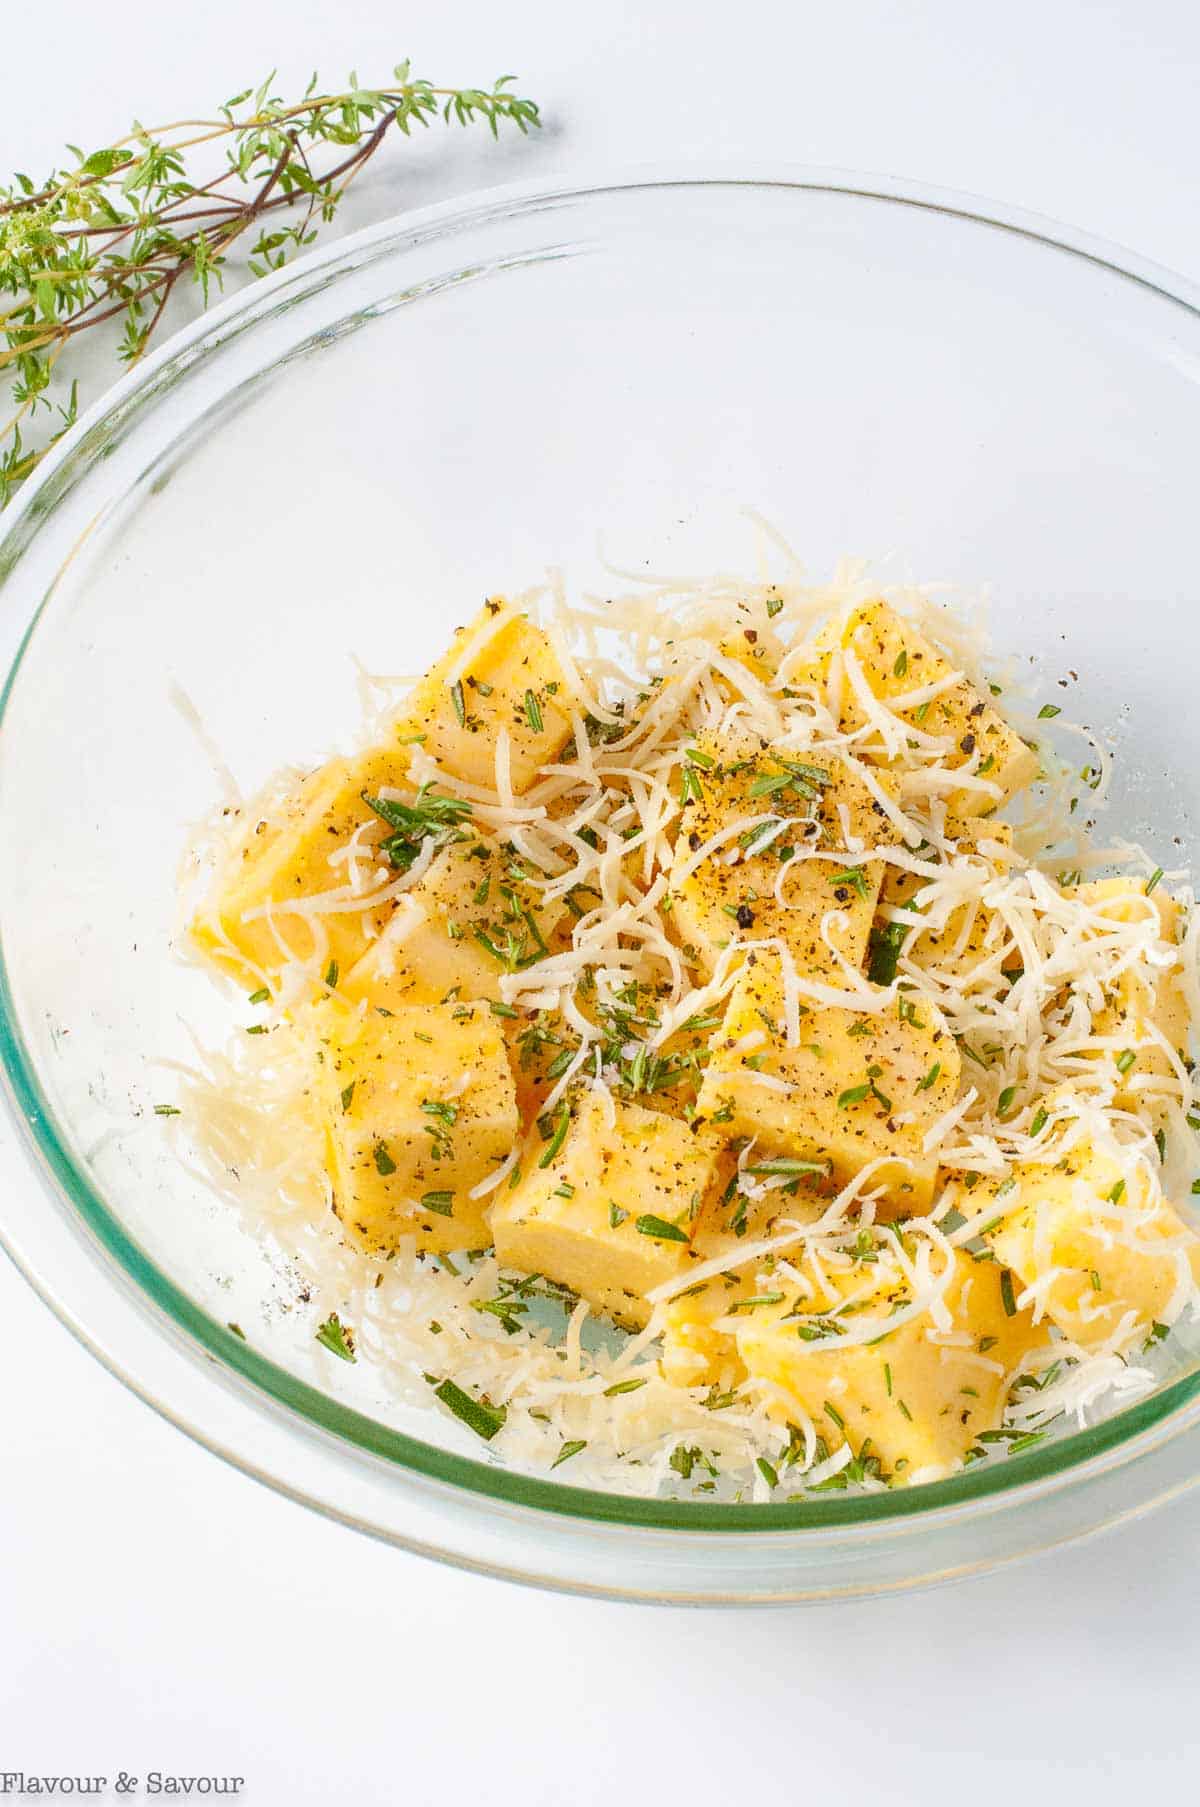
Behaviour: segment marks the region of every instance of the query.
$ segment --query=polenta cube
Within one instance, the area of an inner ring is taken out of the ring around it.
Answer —
[[[974,856],[987,862],[989,877],[1008,873],[1015,861],[1013,827],[1005,822],[984,818],[975,820],[969,826],[977,832],[959,837],[954,851],[959,855]],[[879,896],[879,906],[912,907],[914,899],[935,880],[929,873],[916,872],[900,865],[888,863],[885,868]],[[917,856],[929,862],[930,855]]]
[[[455,777],[475,785],[492,788],[496,779],[496,746],[501,731],[508,731],[511,785],[517,794],[529,788],[542,765],[555,759],[571,735],[572,690],[546,633],[501,599],[489,599],[474,620],[456,633],[448,651],[415,687],[405,706],[401,738],[420,741],[424,751]]]
[[[904,928],[902,946],[905,958],[941,977],[951,974],[963,988],[993,990],[998,981],[1010,982],[1022,966],[1022,955],[1015,940],[996,908],[978,896],[951,907],[940,926]],[[920,912],[927,906],[920,893],[932,882],[925,876],[891,865],[886,872],[880,894],[880,905]],[[1006,824],[995,823],[996,839],[987,841],[989,863],[1003,870],[1011,845],[1011,831]],[[933,922],[942,920],[939,912]]]
[[[747,1377],[732,1332],[718,1325],[749,1292],[746,1280],[734,1270],[700,1283],[685,1296],[670,1300],[664,1307],[660,1365],[664,1378],[672,1385],[683,1387],[715,1387],[722,1391],[733,1389]]]
[[[621,1100],[612,1100],[612,1121],[606,1101],[590,1090],[559,1110],[553,1137],[544,1143],[534,1136],[525,1147],[520,1185],[500,1195],[491,1218],[497,1254],[503,1265],[545,1275],[620,1322],[642,1326],[649,1317],[646,1294],[677,1276],[691,1260],[691,1232],[715,1170],[716,1144],[674,1119]]]
[[[654,1111],[691,1121],[711,1032],[720,1020],[720,1011],[698,1014],[651,1049],[641,1038],[641,1032],[652,1022],[657,1024],[665,988],[631,982],[603,1015],[608,1059],[617,1061],[620,1071],[615,1081],[618,1094],[648,1100]],[[578,1030],[555,1009],[531,1008],[517,1011],[503,1020],[523,1120],[528,1121],[542,1112],[546,1099],[579,1048]],[[565,923],[560,924],[557,935],[564,939]]]
[[[962,766],[991,789],[963,785],[945,796],[950,817],[971,818],[992,812],[1035,779],[1039,766],[1038,755],[1019,737],[965,676],[956,676],[952,663],[908,620],[879,598],[855,607],[820,632],[817,643],[830,654],[853,652],[868,690],[902,720],[924,734],[948,738],[953,743],[945,761],[952,771]],[[843,730],[856,731],[867,725],[868,714],[853,685],[843,671],[839,717]]]
[[[1102,921],[1122,924],[1149,922],[1162,947],[1156,950],[1163,964],[1143,958],[1125,969],[1107,990],[1104,1006],[1092,1014],[1092,1033],[1121,1043],[1111,1051],[1120,1076],[1113,1101],[1129,1111],[1154,1101],[1155,1082],[1172,1073],[1171,1058],[1152,1032],[1159,1034],[1182,1062],[1188,1055],[1189,1015],[1182,983],[1182,960],[1178,949],[1182,912],[1177,901],[1158,886],[1147,896],[1144,881],[1114,878],[1079,886],[1076,895],[1095,910]]]
[[[368,1249],[390,1250],[403,1235],[415,1234],[419,1247],[435,1251],[488,1247],[492,1239],[485,1212],[491,1198],[470,1196],[510,1156],[520,1134],[513,1084],[500,1027],[484,1005],[459,1004],[398,1009],[393,1014],[331,1015],[323,1049],[328,1150],[335,1211],[347,1232]]]
[[[719,659],[735,662],[764,686],[770,687],[785,650],[773,625],[774,617],[764,600],[741,600],[734,607],[734,620],[724,625],[715,649]],[[741,694],[741,686],[718,667],[719,681],[732,694]]]
[[[542,1112],[547,1098],[578,1045],[576,1036],[556,1011],[530,1008],[516,1011],[513,1016],[500,1019],[516,1087],[518,1107],[524,1124],[528,1125]]]
[[[730,1184],[738,1174],[735,1160],[723,1155],[728,1181],[721,1171],[693,1235],[693,1253],[704,1265],[721,1258],[729,1264],[721,1272],[686,1288],[663,1306],[660,1366],[667,1381],[683,1387],[714,1387],[724,1393],[747,1378],[734,1335],[737,1316],[764,1307],[754,1302],[779,1298],[773,1257],[746,1263],[745,1250],[761,1240],[785,1233],[785,1224],[817,1222],[828,1202],[818,1195],[819,1181],[800,1175],[795,1193],[778,1187],[753,1200]]]
[[[342,979],[343,996],[386,1007],[443,1001],[450,994],[462,1000],[501,999],[500,980],[543,957],[563,906],[546,907],[532,872],[510,847],[488,836],[466,833],[435,856],[425,873],[400,898],[380,934]]]
[[[824,708],[828,703],[827,688],[830,665],[830,651],[818,645],[814,639],[794,643],[781,661],[776,684],[793,697],[808,697],[814,705]]]
[[[1046,1164],[1017,1163],[1006,1180],[977,1184],[969,1194],[973,1213],[995,1203],[999,1218],[983,1231],[997,1259],[1016,1275],[1018,1300],[1026,1290],[1036,1315],[1049,1320],[1084,1349],[1113,1344],[1119,1349],[1146,1336],[1156,1324],[1173,1318],[1172,1302],[1200,1279],[1200,1240],[1165,1198],[1152,1165],[1098,1132],[1091,1139],[1078,1140]]]
[[[878,1012],[859,1012],[840,1006],[814,1005],[801,1013],[798,1046],[787,1043],[782,968],[777,955],[752,951],[731,994],[721,1032],[715,1037],[700,1093],[699,1111],[706,1122],[728,1136],[757,1136],[764,1148],[829,1161],[835,1179],[843,1184],[871,1163],[880,1162],[867,1183],[884,1187],[895,1206],[910,1212],[928,1209],[936,1179],[936,1156],[923,1150],[923,1135],[955,1100],[960,1072],[958,1047],[936,1007],[923,999],[902,1017],[894,1002]]]
[[[758,739],[700,736],[688,768],[682,821],[676,840],[670,881],[671,923],[692,964],[709,976],[720,952],[730,941],[782,937],[805,972],[837,970],[821,928],[831,912],[830,939],[853,968],[862,966],[883,873],[882,863],[848,851],[847,836],[861,847],[893,839],[880,805],[848,763],[835,758],[812,762],[773,753]],[[749,820],[754,825],[726,838],[697,865],[696,854],[711,838]],[[780,880],[781,860],[787,860],[787,874]]]
[[[955,1251],[953,1272],[942,1296],[946,1328],[927,1310],[888,1330],[888,1319],[913,1305],[913,1293],[905,1274],[883,1251],[874,1267],[858,1261],[846,1270],[798,1264],[813,1288],[810,1297],[743,1314],[736,1333],[737,1349],[749,1375],[772,1382],[785,1396],[771,1407],[786,1420],[789,1400],[806,1413],[830,1450],[847,1443],[856,1457],[876,1456],[884,1472],[899,1482],[934,1478],[959,1466],[980,1435],[999,1426],[1011,1381],[1029,1354],[1048,1340],[1027,1311],[1007,1311],[1001,1271],[994,1265]],[[841,1308],[849,1295],[855,1296],[852,1311]]]
[[[304,779],[294,794],[275,805],[268,816],[246,824],[213,888],[191,924],[191,939],[209,957],[244,983],[270,981],[289,960],[332,959],[344,972],[361,956],[380,915],[352,910],[331,911],[316,917],[294,908],[312,897],[348,887],[347,865],[330,860],[374,814],[362,795],[404,783],[403,756],[389,749],[375,749],[357,756],[332,760]],[[369,860],[382,864],[368,845],[363,850]]]

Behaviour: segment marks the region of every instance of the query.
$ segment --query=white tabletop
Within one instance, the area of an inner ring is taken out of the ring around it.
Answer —
[[[0,1262],[6,1428],[0,1499],[0,1794],[4,1773],[242,1775],[246,1802],[598,1803],[829,1795],[841,1802],[1042,1799],[1104,1803],[1182,1783],[1200,1752],[1196,1695],[1199,1494],[1090,1544],[950,1590],[839,1608],[689,1614],[558,1599],[443,1570],[320,1521],[220,1465],[136,1402],[83,1353],[6,1264]],[[351,223],[497,181],[663,157],[786,159],[887,171],[978,192],[1057,216],[1200,275],[1196,132],[1200,12],[1183,0],[1011,0],[1001,9],[945,0],[740,0],[641,0],[583,8],[551,0],[379,6],[379,0],[218,0],[122,15],[81,0],[61,0],[53,15],[30,5],[6,10],[0,167],[42,171],[63,139],[102,144],[136,114],[149,121],[205,108],[279,64],[281,91],[356,67],[368,83],[407,53],[433,80],[480,83],[514,67],[546,110],[547,130],[528,144],[435,134],[413,150],[397,142],[357,196]],[[27,1186],[12,1140],[0,1140],[0,1184]]]

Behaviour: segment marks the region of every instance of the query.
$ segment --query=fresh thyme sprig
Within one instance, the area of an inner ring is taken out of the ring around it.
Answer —
[[[89,154],[69,145],[75,164],[53,171],[42,184],[19,172],[9,188],[0,187],[0,298],[0,371],[11,370],[13,414],[0,424],[0,507],[78,415],[78,383],[67,383],[60,362],[82,332],[110,321],[122,331],[118,356],[128,364],[141,357],[181,280],[191,280],[207,305],[213,285],[222,286],[226,259],[239,240],[255,278],[279,268],[313,241],[320,226],[332,220],[349,186],[394,128],[407,136],[416,125],[483,122],[495,137],[505,120],[524,133],[540,122],[537,104],[512,92],[513,76],[502,77],[489,89],[443,88],[413,77],[407,60],[396,67],[390,85],[363,89],[353,75],[342,93],[319,93],[316,75],[300,100],[286,103],[270,92],[275,76],[227,101],[214,118],[188,119],[149,129],[137,124],[125,138]],[[188,175],[189,157],[214,144],[223,146],[223,166],[209,179]],[[35,419],[45,427],[40,435],[30,434]]]

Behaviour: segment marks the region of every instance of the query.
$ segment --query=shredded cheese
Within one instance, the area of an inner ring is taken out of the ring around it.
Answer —
[[[763,558],[759,576],[659,577],[624,594],[569,604],[562,576],[495,613],[457,647],[447,681],[461,680],[518,613],[540,611],[569,691],[570,738],[521,793],[514,786],[512,733],[500,727],[487,781],[470,784],[418,745],[410,748],[413,791],[383,791],[386,801],[409,801],[419,786],[469,805],[472,827],[502,840],[561,927],[538,951],[497,975],[496,1002],[524,1023],[551,1020],[564,1050],[539,1108],[553,1114],[578,1086],[591,1087],[612,1121],[631,1058],[671,1059],[695,1022],[717,1023],[749,951],[779,955],[786,1044],[797,1047],[811,1005],[874,1015],[936,1008],[965,1059],[959,1093],[922,1137],[944,1172],[933,1206],[880,1248],[873,1270],[829,1311],[848,1349],[915,1322],[941,1354],[997,1375],[1004,1365],[968,1348],[946,1305],[960,1250],[977,1246],[997,1208],[973,1205],[964,1173],[1001,1180],[1020,1164],[1049,1167],[1097,1137],[1118,1151],[1129,1200],[1084,1200],[1099,1247],[1142,1250],[1146,1210],[1200,1153],[1189,1119],[1198,1099],[1188,1061],[1147,1011],[1104,1028],[1124,985],[1174,984],[1191,1023],[1200,1021],[1200,916],[1183,872],[1170,874],[1182,928],[1172,939],[1154,903],[1114,913],[1081,890],[1082,875],[1115,864],[1155,872],[1140,849],[1088,845],[1071,811],[1079,774],[1041,747],[1047,780],[1021,805],[1013,843],[978,818],[973,839],[945,808],[955,792],[998,803],[1005,795],[977,746],[964,762],[952,736],[905,721],[967,680],[984,683],[981,637],[929,593],[895,585],[884,593],[951,662],[948,674],[881,699],[854,639],[818,666],[813,627],[879,593],[863,566],[845,564],[829,584],[808,584],[790,546],[755,517]],[[754,1175],[753,1142],[739,1148],[735,1190],[752,1204],[777,1197],[784,1207],[768,1236],[752,1236],[648,1292],[649,1325],[621,1346],[597,1335],[582,1301],[556,1327],[533,1317],[509,1324],[482,1308],[506,1282],[491,1253],[460,1270],[401,1241],[390,1260],[363,1252],[335,1234],[323,1139],[307,1106],[314,1053],[294,1004],[311,994],[326,965],[331,920],[359,918],[384,976],[428,919],[421,886],[444,842],[431,834],[403,873],[382,857],[383,824],[370,819],[328,850],[328,886],[248,906],[242,922],[267,924],[281,973],[259,971],[279,1007],[270,1036],[244,1037],[181,1073],[180,1151],[304,1277],[319,1309],[338,1310],[400,1400],[427,1403],[431,1369],[509,1409],[494,1446],[511,1464],[544,1471],[570,1442],[587,1449],[567,1477],[625,1491],[680,1491],[687,1477],[680,1447],[706,1451],[714,1497],[780,1497],[761,1476],[787,1454],[785,1492],[835,1480],[853,1460],[848,1442],[818,1460],[818,1433],[798,1398],[759,1376],[739,1381],[717,1411],[702,1388],[668,1384],[654,1356],[671,1301],[723,1275],[786,1281],[797,1298],[854,1269],[853,1237],[874,1223],[883,1159],[866,1164],[813,1221],[787,1216],[787,1174]],[[810,861],[880,865],[885,875],[876,921],[908,931],[889,984],[872,983],[840,950],[844,913],[825,912],[821,972],[800,969],[787,938],[732,928],[704,978],[677,928],[675,891],[706,867],[779,859],[765,881],[781,909]],[[674,859],[690,789],[706,782],[696,743],[703,737],[748,736],[790,759],[844,761],[876,803],[879,833],[864,840],[840,804],[841,848],[779,845],[796,823],[763,798]],[[1054,1332],[1012,1395],[1006,1422],[1017,1432],[1092,1415],[1155,1384],[1136,1311],[1119,1318],[1099,1351]],[[226,791],[225,809],[199,832],[184,870],[189,898],[205,880],[218,892],[262,822],[278,817],[298,780],[291,772],[244,804],[188,702],[178,697]],[[1032,1237],[1039,1273],[1015,1297],[1045,1323],[1057,1279],[1049,1218],[1040,1210]],[[1159,1237],[1153,1248],[1176,1262],[1162,1324],[1197,1316],[1197,1290],[1186,1248]],[[362,672],[375,739],[400,717],[399,686]],[[1088,811],[1104,801],[1113,762],[1093,733],[1060,722],[1089,743]],[[470,1194],[494,1196],[518,1174],[517,1147]],[[889,1278],[906,1301],[880,1317],[870,1301]],[[757,1071],[750,1083],[782,1099],[789,1082]],[[1005,703],[1019,731],[1040,741],[1040,728]],[[1106,1323],[1107,1301],[1085,1305],[1080,1320]],[[1170,1123],[1168,1165],[1151,1123]],[[614,1054],[612,1022],[635,1026]],[[861,726],[843,726],[850,698]],[[737,1313],[714,1321],[732,1335]]]

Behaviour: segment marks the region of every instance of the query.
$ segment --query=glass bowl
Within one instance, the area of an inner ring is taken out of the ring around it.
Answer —
[[[352,654],[373,672],[418,670],[487,590],[523,588],[557,565],[580,590],[608,587],[605,557],[638,570],[735,569],[752,555],[745,504],[775,522],[819,574],[845,554],[891,555],[890,572],[991,590],[994,639],[1056,678],[1076,670],[1072,713],[1101,727],[1121,754],[1108,823],[1161,849],[1193,842],[1200,746],[1194,679],[1200,642],[1191,535],[1200,420],[1198,292],[1179,279],[1044,221],[880,179],[801,171],[732,177],[652,171],[591,186],[500,191],[404,217],[321,251],[216,309],[133,371],[81,422],[2,519],[0,630],[10,667],[0,734],[0,1054],[33,1171],[0,1199],[0,1234],[19,1265],[78,1336],[160,1412],[260,1480],[384,1539],[487,1571],[585,1592],[690,1601],[798,1599],[881,1590],[978,1569],[1118,1521],[1192,1483],[1200,1463],[1200,1362],[1180,1353],[1154,1393],[1103,1422],[939,1484],[875,1495],[744,1506],[631,1499],[505,1469],[457,1421],[389,1399],[364,1363],[350,1368],[322,1352],[278,1262],[176,1157],[153,1108],[196,1032],[219,1034],[225,1011],[206,979],[174,958],[176,855],[218,787],[180,692],[243,785],[351,738],[359,714]]]

